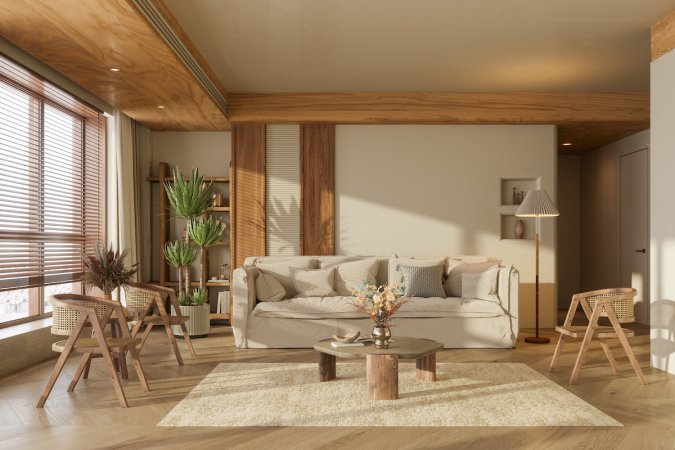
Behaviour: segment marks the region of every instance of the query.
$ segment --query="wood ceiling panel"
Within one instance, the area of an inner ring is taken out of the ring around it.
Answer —
[[[652,61],[672,50],[675,46],[675,11],[673,11],[651,27],[651,57]]]
[[[558,127],[558,144],[559,154],[581,154],[608,144],[641,131],[648,129],[650,125],[648,119],[647,121],[614,123],[612,122],[569,125],[565,125]],[[563,143],[572,143],[572,146],[564,146]]]
[[[154,30],[126,0],[102,0],[92,1],[70,0],[3,0],[0,4],[0,33],[15,44],[136,120],[154,130],[228,130],[230,126],[226,116],[206,93],[201,86]],[[111,72],[109,68],[119,68],[120,72]]]

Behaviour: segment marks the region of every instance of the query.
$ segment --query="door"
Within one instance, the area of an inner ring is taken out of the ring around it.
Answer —
[[[620,158],[620,241],[621,245],[620,256],[620,279],[622,287],[634,287],[637,291],[635,310],[637,323],[650,324],[649,307],[649,178],[649,149],[644,149],[633,153],[625,155]]]

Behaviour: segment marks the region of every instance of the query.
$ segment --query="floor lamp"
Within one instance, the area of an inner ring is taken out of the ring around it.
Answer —
[[[551,342],[549,338],[539,336],[539,244],[541,224],[540,226],[541,217],[552,217],[559,216],[559,212],[545,191],[541,190],[530,190],[527,194],[523,201],[518,208],[515,214],[518,217],[531,217],[535,218],[535,237],[536,259],[536,269],[535,288],[536,295],[535,299],[536,317],[536,337],[526,337],[524,342],[531,343],[543,344]]]

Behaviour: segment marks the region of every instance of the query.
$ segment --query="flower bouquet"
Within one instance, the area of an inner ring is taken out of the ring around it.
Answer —
[[[393,315],[397,312],[400,307],[409,300],[403,298],[404,286],[393,283],[379,286],[369,284],[365,284],[359,289],[353,292],[355,298],[352,303],[358,310],[367,314],[375,324],[372,335],[376,348],[388,348],[388,341],[391,336],[389,326]]]

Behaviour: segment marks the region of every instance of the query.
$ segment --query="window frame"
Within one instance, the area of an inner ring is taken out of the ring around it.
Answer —
[[[101,162],[100,178],[97,182],[99,187],[98,192],[102,197],[99,205],[102,225],[99,229],[101,239],[105,241],[106,229],[105,209],[107,194],[105,187],[107,175],[105,166],[106,154],[106,125],[102,112],[65,92],[6,57],[0,53],[0,83],[29,95],[31,103],[37,102],[38,115],[29,115],[28,127],[34,126],[33,120],[37,119],[41,137],[37,146],[38,158],[44,162],[45,158],[45,107],[48,106],[72,117],[76,126],[82,130],[82,139],[76,148],[81,158],[82,171],[86,170],[88,147],[87,137],[88,127],[92,127],[91,121],[94,114],[98,116],[98,139]],[[6,328],[51,317],[53,312],[46,310],[46,302],[45,287],[71,283],[76,286],[72,292],[84,294],[84,284],[81,278],[15,289],[15,290],[28,289],[28,316],[0,322],[0,329]],[[38,229],[45,229],[44,210],[45,182],[44,173],[41,169],[42,174],[36,181],[39,195],[42,214],[39,214]],[[82,183],[81,196],[84,202],[87,181],[84,177],[78,182]],[[41,262],[46,254],[39,252]],[[85,241],[81,245],[84,253]],[[8,289],[4,292],[12,292],[14,289]],[[86,228],[82,225],[83,235]]]

